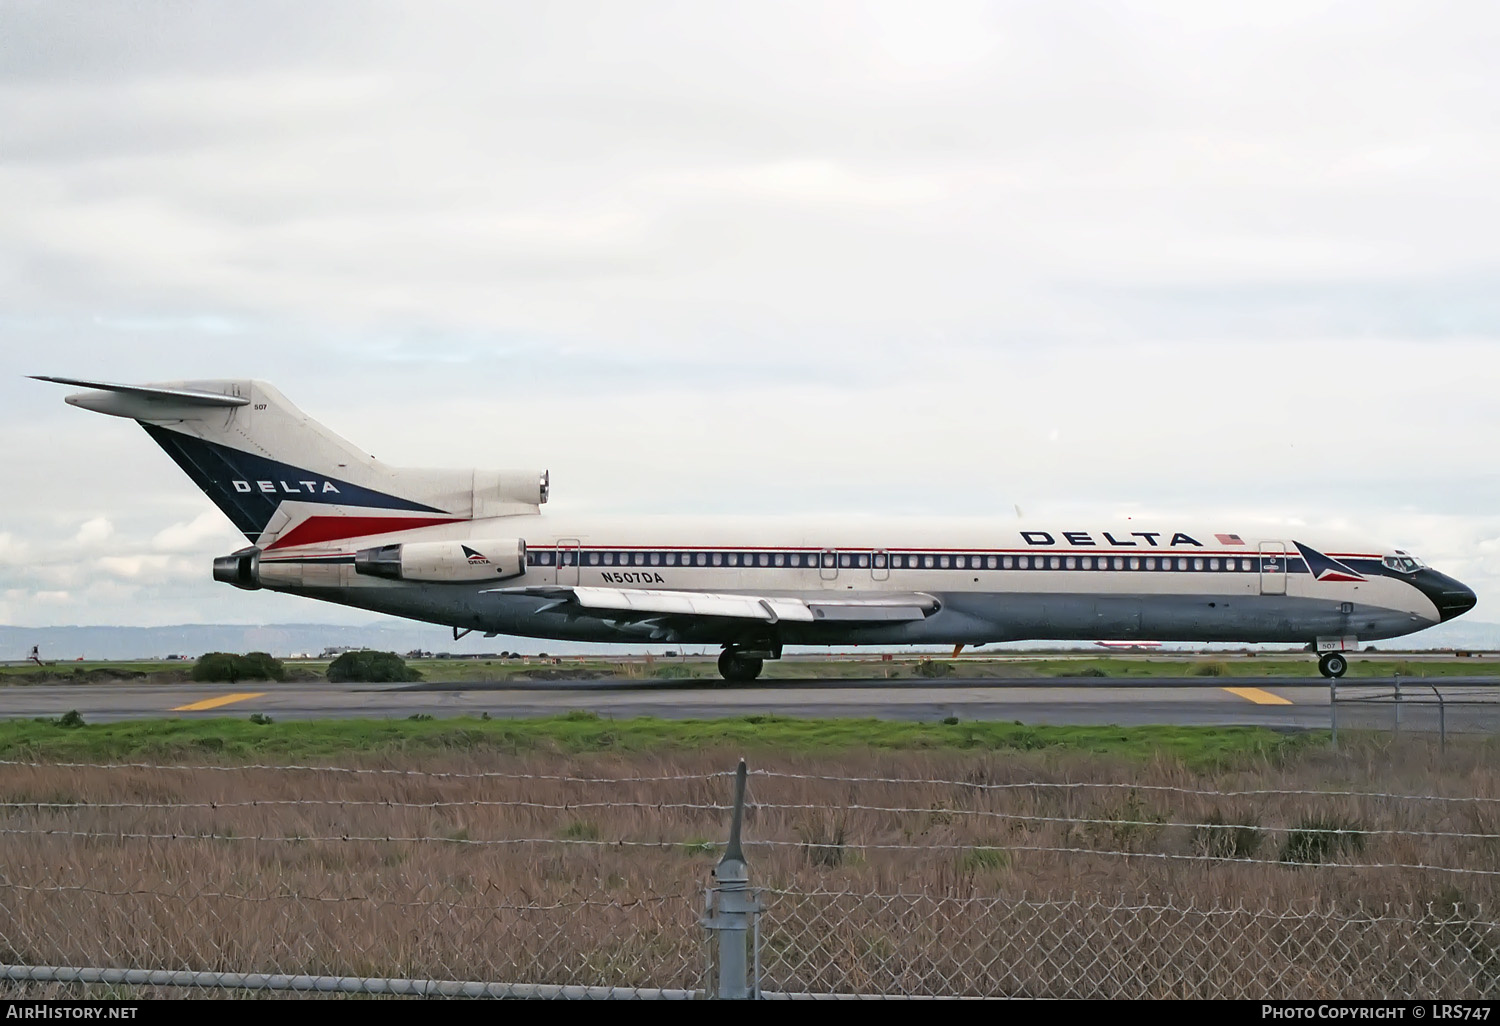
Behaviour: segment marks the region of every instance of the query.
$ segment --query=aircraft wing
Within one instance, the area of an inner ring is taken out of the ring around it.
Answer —
[[[939,609],[938,600],[923,593],[893,594],[867,598],[843,597],[793,597],[736,593],[717,593],[651,589],[624,589],[599,587],[546,585],[488,589],[488,593],[555,598],[558,605],[573,605],[583,609],[616,611],[628,617],[633,613],[648,618],[671,617],[756,620],[772,624],[782,621],[860,623],[884,623],[922,620]]]

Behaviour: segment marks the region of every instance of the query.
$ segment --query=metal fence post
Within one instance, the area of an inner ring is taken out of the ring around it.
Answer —
[[[1329,677],[1330,705],[1331,744],[1333,749],[1337,751],[1338,743],[1337,690],[1337,678]]]
[[[729,839],[722,857],[713,871],[715,885],[708,890],[707,914],[701,924],[716,938],[717,964],[717,981],[711,992],[721,999],[759,998],[758,914],[760,907],[755,892],[750,888],[748,866],[742,850],[741,837],[747,774],[746,763],[741,759],[736,773],[735,796]],[[753,937],[755,944],[755,976],[751,972],[750,944]]]
[[[1393,733],[1394,739],[1399,739],[1402,717],[1402,696],[1400,675],[1398,671],[1394,676],[1394,718]]]
[[[1436,685],[1429,685],[1438,701],[1439,714],[1440,752],[1446,752],[1445,701],[1439,689]]]

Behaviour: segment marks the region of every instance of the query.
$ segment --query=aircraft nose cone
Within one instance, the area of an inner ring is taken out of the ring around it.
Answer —
[[[1453,578],[1429,568],[1423,568],[1409,579],[1431,602],[1444,622],[1466,613],[1476,605],[1477,597],[1474,591]]]
[[[1450,581],[1448,586],[1434,596],[1434,600],[1443,622],[1466,613],[1477,604],[1477,596],[1473,590],[1455,581]]]

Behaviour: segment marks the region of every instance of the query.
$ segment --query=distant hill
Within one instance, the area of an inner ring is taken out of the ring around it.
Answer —
[[[1411,635],[1382,642],[1372,642],[1377,648],[1394,650],[1455,649],[1494,651],[1500,650],[1500,625],[1462,617]]]
[[[269,624],[265,625],[189,624],[155,627],[95,626],[17,627],[0,625],[0,662],[25,659],[33,645],[39,646],[44,661],[162,658],[170,654],[193,658],[207,651],[266,651],[281,657],[309,654],[315,656],[330,647],[369,648],[401,652],[415,650],[463,653],[510,651],[562,653],[595,650],[599,647],[503,637],[485,639],[478,632],[454,643],[450,629],[413,622],[397,621],[359,626],[315,624]]]
[[[266,651],[282,657],[306,654],[316,656],[329,647],[359,648],[364,647],[405,653],[414,650],[468,654],[504,651],[559,654],[656,652],[672,649],[672,645],[639,645],[617,646],[498,636],[488,639],[476,632],[455,643],[448,628],[408,621],[390,620],[358,626],[296,623],[259,625],[191,624],[154,627],[97,626],[16,627],[0,625],[0,662],[24,660],[33,645],[39,646],[44,661],[162,658],[172,654],[193,658],[207,651]],[[1411,636],[1373,644],[1382,649],[1451,649],[1500,650],[1500,624],[1459,619]],[[1005,646],[1020,648],[1059,647],[1042,641]],[[716,651],[714,646],[688,646],[689,652]],[[1085,643],[1071,643],[1083,649],[1092,647]]]

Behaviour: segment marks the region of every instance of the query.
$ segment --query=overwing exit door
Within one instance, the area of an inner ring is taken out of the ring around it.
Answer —
[[[819,563],[820,577],[825,588],[835,586],[838,578],[838,552],[833,549],[824,549],[819,555]]]

